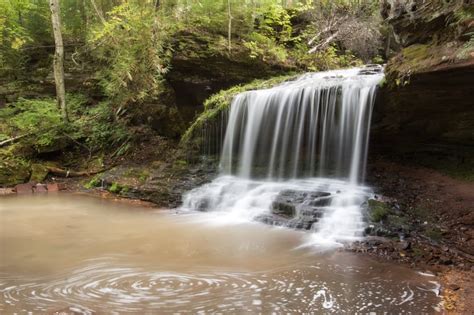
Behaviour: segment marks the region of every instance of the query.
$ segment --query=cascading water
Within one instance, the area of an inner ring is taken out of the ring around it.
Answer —
[[[381,68],[371,67],[306,74],[293,81],[285,83],[270,89],[245,92],[236,96],[231,105],[222,149],[220,165],[221,172],[219,177],[210,183],[189,192],[184,198],[183,209],[214,211],[227,214],[223,217],[229,221],[255,219],[275,224],[310,229],[314,231],[313,238],[321,243],[337,244],[342,241],[350,241],[360,236],[364,227],[361,206],[372,193],[370,188],[361,185],[365,170],[372,109],[377,85],[383,77]]]

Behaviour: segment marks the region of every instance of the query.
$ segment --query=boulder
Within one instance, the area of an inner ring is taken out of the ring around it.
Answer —
[[[325,211],[324,207],[329,206],[332,200],[330,192],[310,191],[283,190],[277,195],[272,203],[272,214],[260,221],[274,225],[283,225],[297,229],[311,229],[312,225],[318,221],[323,216]]]
[[[14,187],[16,188],[14,188],[17,194],[32,194],[33,192],[33,186],[35,186],[31,183],[26,183],[24,184],[19,184]]]

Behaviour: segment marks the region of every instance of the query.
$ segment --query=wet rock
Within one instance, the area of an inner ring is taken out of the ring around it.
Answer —
[[[209,209],[210,203],[209,205],[209,200],[207,199],[204,199],[200,200],[196,207],[197,209],[197,210],[201,211],[205,211]]]
[[[48,192],[55,192],[59,191],[59,187],[58,184],[54,183],[50,184],[47,184],[47,188]]]
[[[174,208],[180,206],[182,202],[182,198],[185,193],[212,180],[216,175],[216,165],[209,162],[205,161],[191,165],[174,161],[174,163],[161,162],[150,165],[122,165],[112,169],[102,174],[96,179],[102,186],[110,191],[113,186],[121,188],[113,192],[127,198],[138,199],[155,203],[156,205],[170,208]],[[204,211],[208,211],[209,205],[206,201],[199,205],[199,210]]]
[[[311,206],[320,207],[328,206],[331,204],[332,200],[332,198],[325,197],[319,198],[318,196],[318,198],[314,200],[309,202],[310,207]]]
[[[287,226],[288,224],[288,219],[272,214],[264,214],[255,218],[255,220],[269,225],[278,226]]]
[[[300,209],[298,215],[300,217],[305,218],[308,220],[314,220],[316,221],[321,218],[324,214],[324,210],[320,208],[312,207],[304,207]]]
[[[375,64],[369,64],[365,66],[364,67],[364,68],[359,71],[358,74],[361,75],[372,75],[380,73],[383,71],[383,67],[381,65]]]
[[[33,192],[36,193],[44,193],[48,192],[47,185],[43,184],[37,184],[33,186]]]
[[[296,212],[295,205],[292,204],[287,202],[281,201],[274,201],[272,204],[272,212],[276,214],[285,216],[289,217],[293,217],[294,216]]]
[[[288,227],[296,229],[300,229],[309,230],[316,221],[311,220],[307,220],[303,218],[299,217],[298,217],[289,221],[287,224]]]
[[[33,184],[29,183],[25,183],[27,184],[20,184],[15,186],[15,188],[14,188],[18,195],[19,194],[29,194],[33,193]]]
[[[271,209],[272,213],[278,217],[278,224],[282,224],[282,218],[285,220],[284,225],[297,229],[311,229],[312,225],[318,221],[324,214],[324,207],[329,205],[331,202],[331,192],[307,191],[283,190],[276,196]]]

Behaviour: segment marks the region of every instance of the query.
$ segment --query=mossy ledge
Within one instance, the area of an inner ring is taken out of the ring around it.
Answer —
[[[247,84],[234,86],[229,89],[223,90],[209,97],[204,103],[204,110],[194,121],[184,134],[181,139],[180,145],[187,150],[192,149],[199,148],[201,139],[199,139],[198,134],[202,127],[218,118],[221,112],[228,109],[235,95],[246,91],[271,88],[282,83],[296,79],[299,74],[295,73],[290,73],[285,75],[273,77],[269,79],[263,79],[255,80]]]

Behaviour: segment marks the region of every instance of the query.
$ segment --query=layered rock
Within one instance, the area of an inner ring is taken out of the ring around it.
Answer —
[[[386,69],[386,81],[379,93],[374,115],[372,136],[374,147],[385,152],[415,152],[438,153],[442,156],[458,156],[456,163],[472,163],[474,140],[474,91],[473,87],[474,77],[474,5],[472,1],[454,0],[450,1],[438,0],[433,1],[411,0],[384,0],[382,7],[382,15],[393,29],[395,35],[402,47],[401,51],[389,60]]]
[[[311,229],[312,225],[320,220],[326,211],[325,207],[329,206],[332,200],[331,193],[327,192],[311,191],[285,190],[278,194],[272,203],[271,213],[258,217],[257,220],[271,225],[286,226],[301,229]]]

